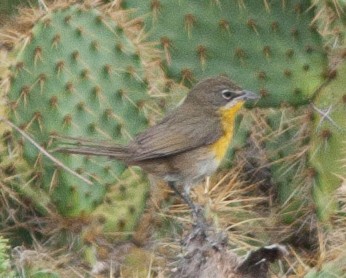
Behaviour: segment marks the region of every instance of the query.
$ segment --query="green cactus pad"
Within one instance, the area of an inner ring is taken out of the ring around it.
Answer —
[[[149,190],[149,183],[144,179],[142,174],[134,169],[129,169],[124,172],[122,176],[120,176],[119,181],[115,186],[111,187],[105,196],[105,201],[94,210],[91,217],[94,219],[94,225],[91,225],[97,227],[102,226],[102,234],[113,240],[126,238],[130,237],[135,229],[139,219],[145,206],[145,201],[142,200],[147,198]]]
[[[281,219],[286,223],[291,223],[298,219],[298,217],[308,213],[310,208],[310,184],[307,180],[307,156],[306,151],[309,135],[309,126],[311,122],[308,115],[303,114],[304,110],[300,109],[296,111],[293,109],[283,109],[279,110],[273,110],[268,112],[265,118],[266,125],[264,134],[262,135],[263,139],[264,151],[268,160],[268,165],[270,169],[273,183],[276,185],[277,199],[281,206]]]
[[[329,263],[327,259],[323,264],[313,268],[303,277],[305,278],[328,278],[341,277],[345,277],[346,267],[346,258],[344,253],[341,253],[337,258],[333,258]]]
[[[2,0],[0,3],[0,14],[3,16],[7,16],[16,12],[17,12],[18,6],[23,6],[28,4],[27,1],[19,0]],[[1,19],[0,24],[3,23]]]
[[[10,120],[30,134],[38,143],[49,149],[54,147],[52,135],[76,136],[125,143],[135,134],[145,129],[148,123],[145,113],[147,94],[145,93],[147,88],[137,49],[127,37],[122,29],[95,9],[89,9],[83,6],[74,5],[65,8],[51,11],[35,22],[30,35],[17,48],[17,60],[11,71],[11,85],[8,94],[10,105]],[[90,185],[62,170],[40,154],[35,147],[23,140],[23,155],[27,162],[35,168],[33,175],[36,186],[49,193],[54,203],[62,215],[77,216],[88,214],[102,199],[106,191],[105,185],[114,183],[126,168],[123,164],[103,158],[55,154],[64,164],[92,181],[95,185]]]
[[[336,212],[337,200],[336,202],[335,191],[341,184],[345,176],[346,146],[345,142],[346,134],[346,77],[346,62],[344,61],[341,67],[337,70],[335,79],[322,91],[314,103],[315,106],[324,113],[315,112],[315,120],[314,131],[311,137],[311,147],[309,151],[309,158],[313,173],[313,194],[318,215],[321,220],[328,221],[332,215]],[[330,109],[330,113],[326,116],[322,115]]]
[[[144,16],[144,21],[150,39],[160,43],[164,58],[164,65],[169,77],[179,81],[195,81],[205,77],[226,74],[243,87],[260,93],[263,97],[256,106],[265,107],[278,106],[285,103],[295,106],[307,103],[315,90],[323,83],[327,65],[326,54],[322,47],[321,38],[311,24],[314,13],[313,9],[309,9],[310,5],[309,1],[235,1],[185,0],[175,1],[167,0],[143,1],[123,0],[123,7],[137,9],[136,15]]]

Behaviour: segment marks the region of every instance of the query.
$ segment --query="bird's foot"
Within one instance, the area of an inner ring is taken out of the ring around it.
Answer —
[[[194,205],[192,209],[193,230],[193,231],[190,236],[192,237],[201,236],[205,236],[207,235],[207,231],[209,226],[207,221],[205,217],[204,210],[201,206],[197,205]]]
[[[208,223],[207,222],[205,217],[204,210],[201,206],[197,205],[194,205],[192,209],[192,218],[195,226],[203,226]]]

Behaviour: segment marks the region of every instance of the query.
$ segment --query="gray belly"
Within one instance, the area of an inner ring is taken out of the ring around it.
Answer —
[[[173,171],[164,176],[164,181],[178,182],[188,184],[192,186],[201,181],[206,177],[212,175],[217,169],[219,165],[219,161],[216,160],[214,156],[199,153],[189,152],[182,157],[182,155],[173,160],[174,165],[172,169]]]
[[[210,154],[210,150],[209,146],[204,146],[206,147],[199,148],[175,155],[148,160],[135,163],[135,165],[139,166],[145,171],[168,182],[174,182],[188,188],[190,188],[198,183],[208,176],[211,176],[216,170],[219,165],[219,162],[214,155]]]

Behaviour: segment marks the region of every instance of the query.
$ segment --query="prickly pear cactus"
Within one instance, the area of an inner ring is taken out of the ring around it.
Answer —
[[[337,258],[333,261],[325,263],[324,264],[314,268],[307,273],[304,277],[305,278],[326,278],[341,277],[345,277],[346,267],[346,263],[345,254],[342,254],[345,256]]]
[[[9,257],[10,245],[9,247],[8,239],[7,239],[2,236],[0,236],[0,272],[1,276],[3,276],[14,277],[14,273],[11,270],[11,263]]]
[[[119,180],[115,186],[111,187],[105,196],[105,201],[92,212],[92,217],[94,220],[91,226],[91,230],[100,231],[106,236],[112,233],[112,240],[130,237],[135,229],[142,212],[144,209],[146,203],[142,201],[148,196],[149,188],[148,189],[149,183],[145,181],[142,173],[127,169],[119,178]],[[118,231],[118,235],[114,235],[114,231]]]
[[[4,0],[0,2],[0,14],[3,16],[7,16],[10,14],[14,13],[18,7],[16,6],[20,5],[22,6],[27,4],[27,2],[26,1],[18,0]],[[0,22],[1,23],[3,23],[1,19]]]
[[[262,99],[258,101],[257,106],[278,106],[285,103],[295,106],[308,103],[313,93],[324,81],[324,74],[327,70],[327,61],[320,37],[311,23],[314,13],[313,9],[309,9],[310,5],[309,1],[296,0],[292,1],[211,1],[183,0],[175,1],[167,0],[143,1],[123,0],[122,7],[138,9],[136,15],[145,16],[144,23],[151,39],[159,42],[164,55],[164,65],[169,77],[179,81],[190,81],[199,80],[204,77],[225,73],[245,88],[260,92]]]
[[[8,96],[10,106],[9,119],[24,130],[41,145],[49,149],[54,147],[52,135],[77,136],[124,143],[134,134],[146,128],[148,123],[145,113],[147,96],[145,92],[147,88],[138,52],[135,46],[126,36],[124,30],[96,9],[80,5],[68,5],[64,8],[54,9],[48,12],[34,23],[30,35],[16,47],[17,59],[11,70],[10,85]],[[31,144],[23,139],[22,150],[23,156],[30,166],[34,166],[34,172],[31,177],[35,185],[31,190],[48,192],[51,199],[61,214],[69,216],[80,216],[90,213],[102,200],[106,192],[106,185],[113,184],[124,171],[125,166],[117,162],[102,158],[55,154],[67,166],[91,180],[94,184],[90,185],[62,170],[40,154]],[[145,197],[140,186],[138,187],[144,203]],[[114,208],[114,217],[116,217],[116,208]]]
[[[344,60],[334,74],[334,78],[326,87],[321,90],[311,105],[300,109],[283,109],[264,112],[265,118],[264,122],[258,121],[258,126],[253,126],[254,132],[259,134],[257,143],[263,147],[267,158],[266,164],[270,169],[273,182],[276,186],[278,202],[281,206],[280,210],[281,219],[286,223],[291,223],[303,219],[304,215],[315,214],[320,221],[327,224],[336,213],[338,208],[338,204],[335,194],[345,177],[344,171],[346,154],[344,140],[346,132],[345,120],[346,114],[345,106],[346,100],[346,85],[344,77],[346,73],[346,65]]]
[[[345,143],[346,133],[346,82],[345,78],[346,74],[346,63],[345,60],[336,73],[335,79],[324,89],[314,103],[315,107],[314,130],[311,136],[311,143],[309,153],[309,158],[313,175],[313,185],[312,189],[318,215],[320,219],[327,221],[336,212],[337,201],[335,197],[335,191],[342,183],[345,178],[345,171],[346,147]]]
[[[281,220],[285,223],[292,223],[305,214],[310,213],[311,193],[311,185],[308,178],[308,165],[307,152],[309,140],[309,134],[311,122],[311,118],[309,113],[304,113],[305,108],[300,110],[289,109],[273,110],[266,113],[263,125],[258,128],[265,130],[259,137],[260,142],[263,144],[268,166],[271,172],[271,176],[272,180],[275,185],[277,194],[277,200],[280,205],[280,214]]]

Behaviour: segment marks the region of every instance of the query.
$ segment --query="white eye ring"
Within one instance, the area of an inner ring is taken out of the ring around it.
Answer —
[[[224,90],[221,92],[224,99],[225,98],[226,100],[230,100],[232,99],[236,96],[235,93],[227,89],[225,90]]]

